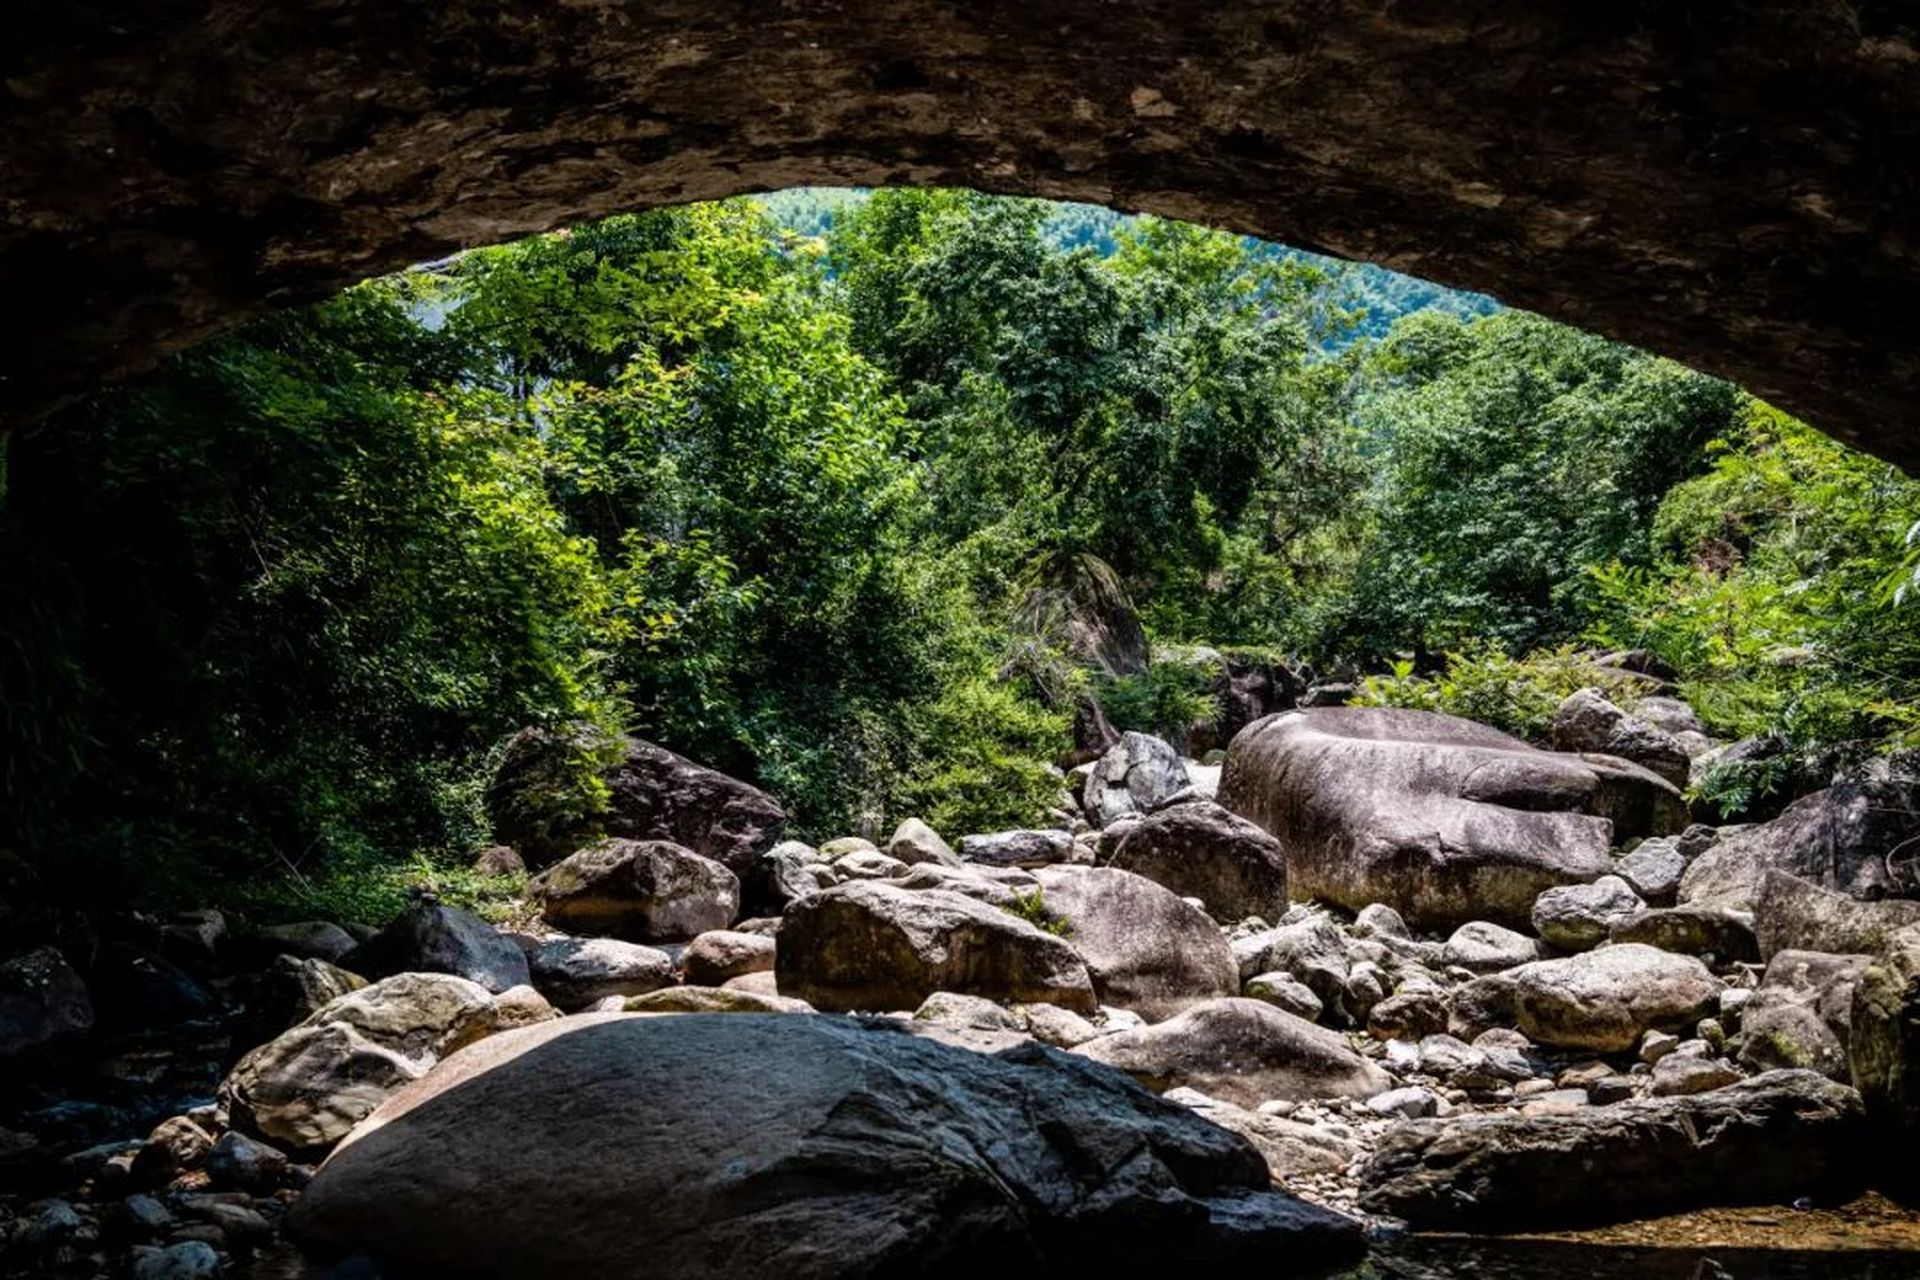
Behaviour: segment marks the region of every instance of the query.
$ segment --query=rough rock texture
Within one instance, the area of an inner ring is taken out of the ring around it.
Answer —
[[[423,901],[408,908],[397,919],[340,959],[340,968],[372,979],[410,972],[443,973],[465,978],[496,994],[529,982],[528,962],[519,946],[465,910]]]
[[[1561,886],[1545,890],[1536,901],[1531,914],[1534,930],[1544,941],[1561,950],[1572,952],[1588,950],[1606,941],[1613,925],[1645,910],[1645,903],[1624,879],[1609,874],[1589,884]]]
[[[1806,1195],[1835,1194],[1858,1189],[1861,1172],[1857,1155],[1865,1134],[1861,1099],[1852,1090],[1810,1071],[1777,1071],[1696,1096],[1635,1100],[1553,1116],[1492,1115],[1408,1123],[1390,1132],[1362,1174],[1364,1207],[1405,1219],[1418,1228],[1492,1230],[1590,1225],[1720,1204],[1785,1203]]]
[[[1312,1125],[1239,1107],[1190,1088],[1169,1089],[1163,1097],[1187,1107],[1206,1120],[1247,1138],[1263,1156],[1274,1179],[1279,1182],[1305,1174],[1343,1174],[1356,1155],[1354,1144]]]
[[[1210,802],[1200,801],[1177,805],[1142,819],[1118,843],[1110,865],[1154,880],[1181,897],[1199,898],[1216,920],[1236,921],[1252,915],[1272,919],[1286,913],[1288,897],[1285,853],[1278,841],[1263,829]]]
[[[43,947],[0,964],[0,1060],[69,1037],[83,1035],[93,1026],[95,1013],[84,981],[56,948]]]
[[[1717,965],[1758,962],[1760,954],[1751,921],[1742,913],[1699,907],[1674,907],[1643,910],[1613,924],[1610,934],[1611,940],[1618,943],[1642,943],[1662,950],[1709,958]]]
[[[958,866],[961,860],[939,833],[920,819],[911,817],[902,821],[891,836],[885,850],[888,855],[906,864],[937,863],[950,866]]]
[[[486,799],[496,838],[516,848],[531,867],[546,867],[601,835],[638,840],[669,840],[722,863],[737,876],[746,876],[757,856],[777,841],[787,815],[760,789],[635,737],[611,739],[587,726],[558,729],[528,728],[513,737],[489,785]],[[583,816],[576,775],[581,768],[596,768],[609,789],[606,812]]]
[[[1250,1109],[1267,1100],[1307,1100],[1342,1097],[1369,1097],[1393,1086],[1389,1075],[1352,1049],[1344,1036],[1254,999],[1230,998],[1198,1004],[1166,1022],[1105,1034],[1071,1051],[1123,1070],[1151,1089],[1161,1091],[1184,1086]]]
[[[990,1057],[839,1019],[746,1017],[587,1018],[498,1037],[469,1051],[391,1101],[327,1162],[294,1210],[290,1230],[313,1250],[332,1255],[364,1250],[388,1273],[426,1271],[475,1277],[581,1276],[702,1280],[773,1274],[803,1280],[896,1276],[1059,1275],[1085,1267],[1128,1277],[1285,1260],[1305,1276],[1360,1259],[1358,1224],[1268,1189],[1268,1167],[1249,1143],[1082,1060],[1031,1045]]]
[[[623,1007],[626,1012],[656,1014],[714,1013],[813,1013],[812,1006],[803,1001],[778,995],[739,989],[685,985],[665,988],[625,1000]]]
[[[1609,844],[1649,829],[1627,826],[1627,818],[1656,819],[1659,829],[1679,829],[1685,810],[1671,784],[1633,765],[1541,751],[1484,725],[1431,712],[1380,708],[1329,708],[1281,713],[1243,729],[1229,747],[1218,802],[1272,832],[1285,848],[1293,896],[1331,901],[1353,910],[1384,901],[1417,927],[1443,929],[1476,918],[1525,927],[1538,894],[1556,885],[1590,881],[1610,870]]]
[[[279,955],[255,978],[242,1015],[232,1034],[236,1052],[261,1044],[300,1023],[333,1000],[368,985],[364,978],[321,959]]]
[[[992,867],[1036,867],[1067,860],[1072,856],[1073,841],[1069,832],[1058,830],[1026,830],[1022,829],[963,836],[961,843],[961,854],[966,861]]]
[[[1065,925],[1065,939],[1085,962],[1100,1003],[1130,1009],[1151,1020],[1168,1017],[1196,1001],[1239,993],[1240,974],[1230,945],[1207,915],[1169,890],[1141,876],[1113,868],[1053,867],[1037,870],[1045,913]]]
[[[1085,781],[1081,802],[1086,815],[1095,826],[1104,827],[1129,816],[1153,813],[1189,787],[1186,771],[1174,748],[1161,738],[1129,730],[1096,763]]]
[[[780,992],[826,1010],[911,1010],[936,991],[1051,1003],[1085,1014],[1098,1007],[1087,965],[1068,943],[1005,911],[948,890],[912,891],[881,882],[860,881],[826,890],[791,907],[779,932],[775,971]]]
[[[717,930],[698,935],[689,944],[680,958],[686,982],[697,985],[719,986],[731,979],[751,973],[772,971],[775,963],[776,943],[774,937],[727,930]]]
[[[1672,906],[1689,862],[1688,854],[1682,848],[1678,837],[1654,837],[1642,841],[1633,849],[1619,858],[1614,865],[1614,874],[1625,880],[1649,903],[1656,906]]]
[[[1890,895],[1920,896],[1920,884],[1911,879],[1915,863],[1902,852],[1920,832],[1920,804],[1907,786],[1883,775],[1870,774],[1795,799],[1778,817],[1725,835],[1690,864],[1679,889],[1679,902],[1738,910],[1754,910],[1766,871],[1777,870],[1853,898],[1871,900]]]
[[[498,1024],[488,992],[473,982],[442,974],[401,974],[344,995],[320,1009],[306,1021],[243,1057],[221,1086],[237,1127],[298,1151],[322,1148],[342,1137],[387,1096],[421,1075],[439,1058],[492,1032]]]
[[[1470,921],[1454,930],[1444,945],[1441,958],[1444,964],[1463,968],[1476,973],[1498,973],[1541,958],[1542,950],[1538,940],[1523,933],[1484,921]]]
[[[1762,876],[1753,909],[1754,930],[1761,955],[1768,958],[1785,949],[1837,953],[1878,953],[1900,929],[1920,922],[1920,900],[1891,898],[1875,901],[1862,901],[1777,869],[1768,869]]]
[[[749,915],[780,915],[792,901],[818,891],[820,886],[811,869],[820,862],[818,851],[800,841],[785,840],[756,855],[751,866],[741,878],[742,911]]]
[[[547,870],[529,886],[530,896],[539,904],[542,917],[555,928],[582,934],[608,935],[634,941],[685,941],[705,931],[728,928],[738,915],[740,882],[724,865],[665,840],[608,839],[577,852]]]
[[[1635,943],[1609,946],[1569,958],[1534,962],[1512,971],[1518,1028],[1537,1043],[1615,1053],[1631,1047],[1649,1027],[1669,1031],[1692,1023],[1713,1008],[1723,986],[1700,961]]]
[[[1587,688],[1568,696],[1557,710],[1551,727],[1552,745],[1558,751],[1612,755],[1638,763],[1682,788],[1688,784],[1691,759],[1683,745],[1669,731],[1631,714],[1609,700],[1596,688]]]
[[[666,951],[610,938],[559,938],[545,942],[530,952],[529,959],[536,988],[561,1010],[572,1011],[585,1008],[607,997],[641,995],[673,984],[675,966]]]
[[[1849,1051],[1854,993],[1872,957],[1861,955],[1830,955],[1798,951],[1781,951],[1769,962],[1763,981],[1739,1009],[1740,1031],[1736,1051],[1740,1064],[1754,1071],[1793,1066],[1812,1069],[1844,1083],[1851,1081]]]
[[[81,8],[30,8],[10,30],[0,184],[0,278],[23,300],[0,346],[7,415],[14,420],[272,306],[314,297],[382,270],[616,211],[803,183],[966,185],[1194,217],[1469,287],[1716,371],[1851,441],[1913,464],[1920,357],[1888,329],[1920,287],[1920,262],[1908,251],[1909,159],[1920,147],[1920,73],[1905,9],[1813,3],[1615,10],[1444,0],[1412,9],[1279,3],[1086,10],[1059,0],[986,8],[891,0],[883,8],[799,3],[771,22],[762,3],[677,0],[630,9],[541,5],[503,20],[497,6],[453,3],[420,15],[364,0],[325,5],[104,0]]]
[[[1920,1172],[1915,1171],[1910,1154],[1920,1137],[1920,925],[1898,931],[1860,974],[1853,995],[1848,1046],[1852,1084],[1860,1091],[1887,1153],[1889,1171],[1904,1189],[1920,1188]]]

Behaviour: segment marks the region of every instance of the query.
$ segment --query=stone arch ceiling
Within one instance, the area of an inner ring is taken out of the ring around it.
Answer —
[[[1570,4],[1458,0],[968,0],[14,0],[0,48],[0,269],[7,321],[0,347],[0,417],[14,424],[256,313],[441,253],[643,206],[798,184],[963,184],[1195,218],[1473,288],[1729,376],[1844,439],[1910,466],[1920,464],[1920,234],[1920,4],[1808,0]]]

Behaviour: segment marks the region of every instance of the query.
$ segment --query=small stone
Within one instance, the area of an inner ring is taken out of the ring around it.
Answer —
[[[1443,964],[1457,966],[1476,974],[1500,972],[1539,959],[1541,947],[1536,939],[1496,924],[1480,921],[1462,925],[1448,938],[1442,953]]]
[[[1440,1098],[1430,1090],[1419,1087],[1404,1087],[1391,1090],[1368,1099],[1362,1104],[1367,1111],[1377,1115],[1419,1119],[1436,1115],[1441,1104]]]
[[[1680,1038],[1675,1035],[1650,1028],[1643,1036],[1639,1048],[1639,1057],[1641,1061],[1652,1064],[1673,1051],[1680,1043]]]
[[[1610,1105],[1632,1098],[1636,1091],[1631,1077],[1622,1075],[1612,1075],[1596,1081],[1588,1088],[1588,1102],[1594,1105]]]
[[[1671,1054],[1654,1064],[1652,1091],[1656,1096],[1677,1096],[1697,1094],[1737,1083],[1745,1078],[1737,1069],[1722,1061],[1686,1056]]]
[[[210,1280],[221,1275],[222,1271],[219,1255],[209,1243],[190,1239],[144,1255],[137,1260],[132,1269],[133,1280]]]
[[[1317,1021],[1323,1010],[1323,1002],[1311,989],[1288,973],[1275,971],[1257,975],[1244,983],[1243,992],[1247,997],[1259,1000],[1311,1021]]]
[[[1597,1059],[1571,1066],[1561,1071],[1555,1080],[1562,1089],[1588,1089],[1597,1081],[1613,1074],[1613,1069],[1606,1063]]]
[[[1373,903],[1362,909],[1354,921],[1352,932],[1356,938],[1384,938],[1408,939],[1411,935],[1408,927],[1400,913],[1386,903]]]

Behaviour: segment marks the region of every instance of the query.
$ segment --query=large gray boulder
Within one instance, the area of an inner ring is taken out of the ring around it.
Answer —
[[[496,838],[518,850],[530,868],[546,867],[602,835],[628,839],[672,841],[723,864],[737,876],[746,877],[757,855],[776,842],[787,817],[777,802],[757,788],[636,737],[612,737],[591,726],[578,724],[560,728],[525,728],[510,741],[489,784],[485,798]],[[586,799],[582,777],[595,774],[605,787],[605,809],[598,813]]]
[[[319,1150],[340,1139],[390,1094],[424,1074],[440,1058],[499,1029],[500,1016],[488,992],[474,982],[444,974],[400,974],[340,996],[295,1027],[245,1055],[220,1087],[237,1127],[294,1151]]]
[[[1770,866],[1762,875],[1752,911],[1753,926],[1761,956],[1767,959],[1784,950],[1815,951],[1839,954],[1868,954],[1882,951],[1898,931],[1920,922],[1920,900],[1890,898],[1867,902],[1823,887],[1797,875]]]
[[[1920,800],[1907,784],[1879,770],[1796,799],[1775,819],[1728,832],[1690,864],[1679,889],[1679,903],[1755,912],[1767,871],[1780,871],[1843,896],[1864,901],[1920,896],[1920,883],[1913,879],[1914,860],[1901,856],[1920,832]]]
[[[567,1011],[580,1010],[608,997],[641,995],[674,984],[674,965],[671,957],[660,949],[610,938],[553,938],[532,949],[529,957],[535,988],[558,1008]]]
[[[1115,868],[1047,867],[1034,872],[1041,886],[1041,909],[1064,929],[1064,938],[1085,962],[1100,1003],[1132,1010],[1151,1021],[1171,1016],[1194,1002],[1239,992],[1240,972],[1229,943],[1207,914],[1152,880]]]
[[[1558,708],[1551,727],[1551,743],[1557,751],[1580,753],[1594,753],[1623,758],[1645,767],[1683,789],[1688,783],[1692,759],[1682,742],[1666,730],[1617,706],[1597,688],[1587,688],[1570,695]]]
[[[1364,1098],[1392,1088],[1392,1078],[1352,1048],[1344,1036],[1258,1000],[1235,997],[1201,1003],[1164,1022],[1113,1032],[1077,1046],[1071,1051],[1119,1069],[1156,1092],[1184,1086],[1250,1109],[1265,1101]]]
[[[1723,985],[1699,960],[1638,944],[1618,944],[1563,959],[1537,961],[1510,971],[1514,982],[1514,1007],[1518,1029],[1539,1044],[1616,1053],[1633,1046],[1647,1029],[1673,1030],[1690,1025],[1715,1008]]]
[[[1402,1219],[1419,1229],[1504,1231],[1595,1225],[1711,1206],[1790,1202],[1804,1196],[1840,1195],[1859,1189],[1862,1173],[1858,1156],[1866,1133],[1860,1097],[1851,1089],[1810,1071],[1777,1071],[1693,1096],[1646,1098],[1552,1115],[1487,1115],[1416,1121],[1391,1129],[1361,1174],[1363,1207]]]
[[[95,1013],[84,980],[56,948],[43,947],[0,964],[0,1059],[10,1058],[68,1038],[84,1035],[94,1025]]]
[[[324,1165],[289,1217],[289,1233],[319,1256],[365,1253],[384,1273],[457,1275],[486,1280],[568,1275],[616,1280],[729,1280],[758,1274],[800,1280],[877,1280],[881,1277],[1053,1276],[1091,1268],[1104,1275],[1145,1276],[1284,1264],[1305,1277],[1357,1262],[1365,1252],[1356,1223],[1269,1189],[1268,1168],[1251,1144],[1087,1061],[1030,1044],[991,1057],[841,1019],[739,1015],[662,1018],[588,1017],[498,1037],[461,1054],[392,1100]]]
[[[1539,893],[1557,885],[1592,881],[1610,870],[1609,847],[1629,837],[1678,830],[1685,822],[1684,804],[1672,784],[1629,762],[1545,752],[1481,724],[1429,712],[1382,708],[1319,708],[1271,716],[1245,728],[1229,746],[1218,802],[1276,835],[1285,849],[1292,895],[1329,901],[1355,911],[1378,901],[1392,906],[1413,926],[1444,931],[1474,918],[1525,928]]]
[[[1098,1007],[1087,965],[1068,942],[1002,909],[945,889],[913,891],[880,881],[859,881],[830,888],[791,906],[778,933],[775,972],[779,991],[826,1011],[884,1011],[916,1009],[931,993],[943,991],[1025,1002],[1048,1002],[1085,1014]]]
[[[1277,919],[1288,907],[1286,855],[1278,840],[1265,830],[1209,801],[1178,804],[1142,819],[1119,840],[1110,865],[1154,880],[1179,896],[1200,899],[1216,920],[1237,921],[1252,916]]]
[[[738,917],[740,882],[725,866],[670,841],[608,839],[578,851],[539,875],[529,887],[530,896],[539,904],[542,918],[557,929],[576,934],[612,936],[635,942],[684,941],[709,930],[727,928]]]
[[[1165,806],[1189,787],[1186,770],[1176,750],[1161,738],[1128,730],[1095,764],[1085,782],[1080,802],[1089,820],[1097,827],[1105,827],[1123,818],[1151,813]]]
[[[494,994],[529,983],[529,967],[519,946],[467,911],[423,900],[411,906],[386,927],[342,957],[339,964],[344,970],[370,978],[383,978],[402,973],[445,973],[475,982]]]
[[[1789,1067],[1812,1069],[1843,1083],[1851,1082],[1850,1051],[1853,996],[1872,957],[1861,955],[1836,955],[1782,950],[1769,962],[1762,982],[1740,1008],[1736,1054],[1741,1065],[1755,1071]]]

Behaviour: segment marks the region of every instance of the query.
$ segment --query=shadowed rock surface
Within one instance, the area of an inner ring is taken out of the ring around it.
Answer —
[[[1472,1117],[1451,1122],[1415,1121],[1391,1133],[1363,1173],[1363,1205],[1424,1228],[1489,1229],[1582,1225],[1715,1204],[1788,1201],[1800,1196],[1844,1194],[1858,1189],[1863,1174],[1858,1158],[1865,1135],[1864,1114],[1856,1092],[1810,1071],[1777,1071],[1695,1096],[1636,1100],[1564,1115]]]
[[[587,1018],[494,1037],[389,1103],[328,1161],[300,1203],[291,1229],[322,1254],[362,1250],[395,1269],[435,1269],[476,1277],[819,1277],[1061,1275],[1087,1266],[1109,1275],[1156,1275],[1193,1267],[1284,1263],[1292,1274],[1313,1275],[1361,1256],[1358,1224],[1269,1189],[1266,1164],[1250,1144],[1086,1061],[1031,1045],[992,1058],[834,1018],[694,1015],[676,1018]]]
[[[1486,726],[1437,713],[1383,708],[1329,708],[1281,713],[1243,729],[1228,749],[1218,802],[1275,834],[1286,851],[1291,892],[1295,898],[1321,898],[1356,911],[1377,901],[1392,906],[1413,925],[1439,929],[1477,919],[1526,928],[1539,893],[1555,886],[1593,880],[1610,870],[1609,844],[1638,833],[1600,814],[1660,809],[1662,826],[1674,830],[1684,819],[1677,791],[1663,780],[1630,764],[1541,751]]]
[[[1920,353],[1892,337],[1920,284],[1912,233],[1913,155],[1920,150],[1920,64],[1909,10],[1826,1],[1626,9],[1479,3],[1084,7],[1059,0],[989,7],[892,0],[880,7],[676,0],[643,6],[542,6],[513,13],[465,2],[407,11],[365,0],[178,4],[106,0],[83,7],[30,5],[10,27],[0,137],[0,274],[18,300],[0,347],[6,416],[17,420],[258,312],[455,250],[629,209],[803,183],[960,185],[1150,210],[1366,259],[1501,298],[1724,374],[1851,442],[1911,464]]]

